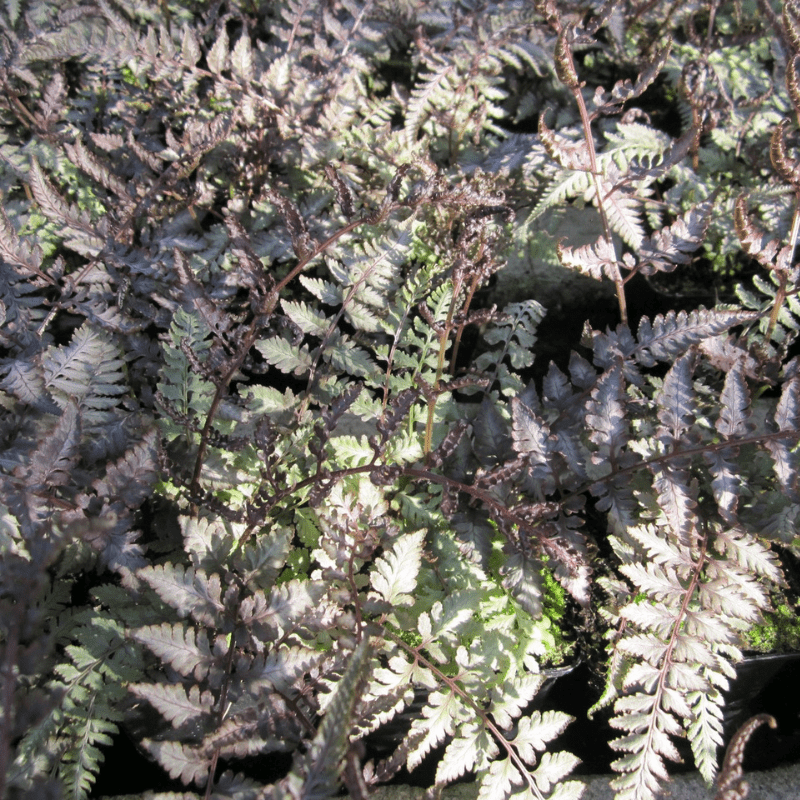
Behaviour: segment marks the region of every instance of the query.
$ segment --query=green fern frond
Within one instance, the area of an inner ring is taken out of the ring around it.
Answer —
[[[190,313],[179,307],[173,316],[169,334],[169,342],[162,345],[163,367],[158,387],[163,397],[172,404],[179,417],[202,424],[212,402],[216,387],[194,368],[193,364],[180,347],[186,347],[194,353],[194,357],[202,364],[207,359],[211,344],[209,340],[210,331],[198,312]],[[161,418],[160,423],[164,428],[167,436],[171,439],[181,435],[191,437],[188,430],[179,426],[169,418]]]
[[[123,626],[106,614],[91,609],[73,616],[74,627],[69,631],[70,640],[81,644],[70,644],[65,649],[68,659],[56,665],[54,670],[57,677],[51,687],[60,697],[57,707],[41,722],[31,728],[18,747],[17,760],[11,774],[12,783],[32,779],[52,768],[57,771],[69,799],[84,800],[89,796],[103,761],[102,748],[110,746],[124,716],[119,706],[125,695],[125,683],[143,677],[143,664],[127,645]]]
[[[534,356],[533,351],[537,339],[536,331],[545,314],[544,308],[534,300],[518,303],[514,303],[505,307],[502,313],[484,332],[484,340],[493,348],[475,359],[475,369],[488,374],[491,386],[498,381],[500,393],[505,396],[512,396],[521,392],[524,388],[518,376],[518,370],[530,367],[533,363]]]

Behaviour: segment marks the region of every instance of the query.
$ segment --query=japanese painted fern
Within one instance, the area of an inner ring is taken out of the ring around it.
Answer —
[[[102,769],[103,751],[124,728],[190,797],[244,798],[357,797],[439,752],[430,794],[472,774],[481,798],[577,799],[576,758],[552,745],[570,718],[534,707],[546,666],[575,652],[573,626],[604,624],[609,640],[606,691],[597,706],[613,706],[618,798],[650,800],[662,791],[681,736],[709,783],[717,771],[723,697],[750,627],[783,583],[778,551],[798,548],[800,368],[793,349],[800,323],[794,255],[800,217],[794,134],[785,116],[800,109],[797,69],[800,7],[786,3],[774,49],[755,14],[708,14],[708,35],[697,33],[697,3],[627,11],[614,1],[569,14],[555,2],[402,2],[139,3],[51,4],[30,0],[0,9],[0,314],[0,499],[0,796],[88,798]],[[542,261],[614,285],[621,324],[604,332],[587,325],[575,351],[532,376],[545,309],[535,296],[516,296],[501,309],[479,307],[495,276]],[[659,280],[693,266],[700,256],[720,269],[753,264],[768,272],[736,292],[741,303],[640,316],[628,295],[632,280]],[[599,236],[556,242],[550,232],[568,203],[597,215]],[[682,126],[661,125],[647,92],[674,98]],[[264,779],[252,767],[277,752],[293,754],[290,768]],[[400,731],[388,752],[373,749],[376,734],[395,721]],[[736,758],[723,771],[721,793],[739,791]]]

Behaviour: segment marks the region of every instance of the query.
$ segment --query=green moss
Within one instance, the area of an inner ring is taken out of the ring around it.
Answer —
[[[407,645],[412,648],[417,648],[421,646],[423,642],[422,636],[414,630],[402,630],[395,626],[388,623],[386,623],[386,628],[395,634]]]
[[[766,614],[764,623],[753,627],[746,635],[748,649],[761,653],[800,651],[800,614],[797,607],[786,604],[777,605],[774,612]]]
[[[146,89],[148,84],[147,78],[143,75],[136,72],[128,65],[122,65],[120,72],[123,81],[132,86],[142,89]]]
[[[567,607],[567,593],[561,584],[556,580],[547,564],[548,559],[544,557],[540,573],[542,581],[542,617],[533,621],[532,628],[535,627],[545,649],[545,654],[542,660],[542,664],[555,665],[561,664],[572,651],[574,646],[564,637],[563,622]],[[494,542],[489,562],[489,571],[500,584],[501,581],[499,571],[506,559],[503,549],[502,541],[499,539]]]
[[[563,619],[566,612],[567,594],[564,588],[554,577],[551,571],[546,566],[541,573],[543,580],[544,593],[543,610],[544,615],[554,623],[554,627],[559,631],[558,621]]]

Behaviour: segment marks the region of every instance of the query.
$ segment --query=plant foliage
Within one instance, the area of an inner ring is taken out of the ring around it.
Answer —
[[[20,0],[0,9],[0,404],[0,797],[88,799],[103,771],[104,751],[123,730],[192,798],[328,798],[345,788],[355,798],[439,752],[430,793],[472,774],[481,798],[578,799],[577,758],[553,745],[571,718],[536,706],[547,667],[571,657],[592,630],[607,634],[606,689],[596,708],[610,708],[618,800],[650,800],[663,791],[682,736],[709,784],[718,772],[724,696],[751,629],[783,587],[780,551],[798,552],[800,385],[797,241],[800,209],[793,116],[800,119],[800,5],[758,15],[753,4],[649,4],[635,12],[614,1],[580,12],[554,0],[401,2],[53,3]],[[494,277],[538,261],[612,284],[620,321],[603,332],[590,325],[559,364],[535,362],[546,308],[532,295],[481,308]],[[719,272],[756,271],[726,302],[641,315],[629,288],[703,263]],[[567,207],[597,217],[599,235],[558,240],[551,234]],[[291,767],[267,780],[250,769],[266,753],[290,753]],[[723,767],[720,796],[738,792],[741,758]],[[673,103],[680,124],[658,118],[652,97]],[[382,731],[393,731],[389,750],[374,746]]]

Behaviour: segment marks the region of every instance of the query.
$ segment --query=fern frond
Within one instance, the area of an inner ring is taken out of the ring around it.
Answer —
[[[371,661],[369,639],[365,636],[359,643],[348,659],[347,665],[332,697],[325,707],[325,715],[308,752],[285,780],[290,785],[302,783],[303,796],[311,800],[324,800],[338,789],[338,778],[349,744],[349,733],[353,725],[356,707]]]
[[[323,359],[348,375],[369,379],[377,383],[379,374],[378,367],[367,351],[357,345],[346,337],[337,334],[329,338],[327,345],[323,351]]]
[[[647,276],[659,271],[670,272],[676,269],[678,265],[689,263],[691,254],[701,246],[709,226],[712,207],[711,203],[705,202],[691,208],[673,223],[645,238],[638,248],[639,263],[638,270]]]
[[[184,786],[193,783],[201,787],[207,783],[211,762],[211,758],[203,753],[199,748],[176,741],[158,741],[146,739],[142,742],[143,747],[150,753],[167,772],[172,779],[180,779]]]
[[[281,305],[284,312],[289,318],[303,333],[312,334],[321,337],[325,336],[329,332],[330,326],[330,320],[323,314],[310,308],[307,304],[300,302],[282,300]]]
[[[222,586],[218,575],[206,575],[204,571],[191,568],[184,570],[182,565],[163,564],[142,569],[136,574],[143,580],[159,595],[164,602],[175,608],[182,618],[190,616],[197,622],[204,625],[221,627],[224,605],[221,598]]]
[[[150,684],[146,683],[139,683],[128,686],[129,690],[138,697],[148,701],[170,724],[177,728],[181,727],[188,721],[204,715],[212,714],[215,703],[213,695],[207,691],[202,692],[198,686],[192,686],[188,694],[183,684],[167,683]]]
[[[423,126],[426,113],[429,106],[437,104],[447,108],[447,99],[453,90],[452,77],[456,67],[451,63],[444,61],[424,75],[419,85],[413,90],[407,106],[404,127],[404,133],[407,145],[413,147],[417,141],[419,130]]]
[[[25,239],[20,237],[9,219],[4,209],[0,206],[0,255],[7,262],[21,269],[23,274],[28,273],[42,276],[41,267],[43,259],[43,253],[41,247],[30,243]]]
[[[696,489],[690,484],[688,471],[681,465],[672,463],[668,465],[658,464],[651,465],[654,479],[653,484],[657,501],[666,519],[674,532],[687,547],[690,543],[697,523],[695,511],[697,504],[697,496]]]
[[[204,514],[196,516],[178,516],[178,523],[184,546],[195,569],[201,569],[209,573],[224,569],[226,559],[235,548],[235,544],[242,531],[244,526]],[[270,542],[271,537],[267,537],[265,541]]]
[[[268,339],[261,340],[256,343],[256,347],[266,361],[284,373],[293,373],[299,376],[306,374],[314,364],[314,359],[307,346],[297,347],[287,340],[279,337],[273,337]]]
[[[638,344],[635,350],[636,359],[645,366],[652,366],[656,361],[671,361],[682,354],[692,345],[698,343],[704,339],[719,335],[731,327],[752,321],[756,316],[753,312],[729,310],[708,310],[703,309],[688,313],[681,311],[656,316],[651,323],[647,317],[642,317],[637,334]]]
[[[698,765],[707,781],[713,778],[716,762],[716,751],[721,735],[721,690],[734,672],[728,660],[739,653],[736,647],[742,631],[769,603],[751,571],[755,553],[766,571],[774,576],[774,565],[763,546],[748,534],[724,532],[721,528],[708,526],[700,539],[696,536],[675,538],[666,551],[664,543],[668,537],[656,527],[638,527],[634,537],[650,553],[663,553],[661,564],[625,564],[620,569],[648,599],[626,604],[619,613],[629,624],[617,643],[617,650],[633,663],[626,675],[622,690],[627,693],[616,700],[612,726],[628,733],[611,744],[614,749],[628,753],[613,764],[615,769],[626,774],[612,782],[620,797],[641,800],[655,799],[668,775],[664,760],[680,760],[670,737],[685,733],[678,720],[682,720]],[[725,555],[724,561],[711,556],[712,548]],[[679,558],[668,551],[677,547],[681,554]]]
[[[149,497],[156,479],[157,433],[155,427],[150,427],[118,460],[107,465],[105,476],[92,484],[101,496],[120,499],[126,507],[132,510],[140,507],[145,498]]]
[[[800,502],[798,483],[798,475],[800,475],[800,452],[796,443],[796,436],[792,435],[785,439],[768,437],[764,441],[764,447],[768,450],[773,461],[776,476],[783,492],[794,503]],[[800,374],[793,370],[783,385],[781,396],[775,409],[774,416],[767,422],[768,430],[796,434],[800,427]]]
[[[626,421],[626,401],[624,381],[619,367],[614,367],[603,374],[592,391],[591,400],[587,408],[586,422],[590,429],[590,439],[599,448],[592,457],[593,463],[607,463],[613,465],[619,462],[624,448],[629,438],[629,433]]]
[[[559,242],[557,246],[557,252],[560,263],[566,268],[575,270],[596,280],[601,280],[605,277],[613,279],[614,272],[618,267],[618,262],[614,246],[605,236],[601,236],[593,244],[589,244],[578,247],[570,247]]]
[[[644,238],[644,225],[641,208],[641,200],[630,191],[615,187],[617,176],[614,170],[609,170],[608,177],[598,181],[598,186],[602,197],[597,202],[602,204],[610,226],[621,238],[628,245],[635,250],[639,248]],[[594,196],[594,190],[587,193],[589,200]]]
[[[63,486],[70,482],[70,473],[76,464],[81,433],[80,411],[74,402],[67,402],[62,413],[51,430],[47,433],[29,456],[30,462],[27,472],[28,484],[33,491],[45,491],[54,486]]]
[[[166,622],[160,625],[152,625],[136,629],[132,634],[135,640],[148,647],[151,651],[181,674],[187,677],[191,675],[197,680],[201,680],[222,670],[221,659],[227,651],[228,646],[223,637],[218,637],[212,644],[204,630],[197,631],[193,628],[180,623],[171,624]]]
[[[499,572],[503,578],[502,584],[512,595],[525,611],[535,618],[541,616],[543,607],[543,591],[542,564],[538,559],[532,558],[523,553],[514,553],[506,561]]]
[[[446,737],[453,735],[457,723],[466,719],[470,715],[462,701],[454,693],[438,691],[431,694],[422,712],[422,716],[412,722],[410,737],[415,743],[413,750],[409,753],[407,761],[408,767],[411,771],[417,767],[431,750],[444,741]]]
[[[77,403],[81,411],[82,420],[87,427],[94,428],[107,426],[115,416],[114,409],[120,402],[119,398],[129,390],[124,382],[123,365],[119,350],[106,334],[85,324],[76,330],[69,345],[65,347],[52,347],[43,353],[44,387],[60,405],[70,402]]]
[[[65,788],[69,796],[82,800],[88,798],[104,756],[99,746],[108,747],[113,743],[112,737],[119,732],[116,724],[95,716],[95,706],[100,703],[97,694],[78,697],[81,703],[80,710],[74,708],[70,722],[71,733],[80,743],[76,750],[69,749],[62,758],[60,769]]]
[[[374,589],[391,608],[410,605],[414,602],[412,593],[416,586],[426,532],[421,530],[411,534],[406,534],[396,542],[391,550],[376,560],[371,575],[371,583]]]
[[[577,196],[581,196],[592,188],[592,177],[590,172],[581,170],[565,171],[561,173],[552,181],[548,185],[530,215],[529,224],[542,216],[545,212],[562,204],[566,201]]]
[[[315,615],[327,616],[326,604],[322,603],[324,593],[323,588],[307,581],[291,580],[273,588],[268,599],[263,593],[257,592],[243,600],[240,605],[240,614],[243,621],[252,626],[254,636],[265,642],[278,638],[287,630],[301,629],[305,621],[312,622]]]
[[[697,768],[707,783],[711,782],[716,774],[718,760],[717,755],[719,747],[723,744],[723,700],[718,689],[713,689],[688,694],[688,700],[692,707],[693,720],[687,730]]]
[[[97,256],[104,246],[103,236],[107,234],[107,226],[100,221],[96,226],[91,220],[89,213],[67,203],[58,193],[47,178],[37,160],[33,158],[30,169],[30,186],[34,197],[45,215],[64,226],[70,237],[65,243],[80,254],[91,257]]]
[[[77,139],[74,144],[66,143],[65,148],[66,152],[71,161],[88,175],[97,183],[104,187],[114,195],[116,201],[126,210],[130,208],[133,202],[126,185],[120,178],[113,174],[108,165],[101,162],[98,157],[89,150],[81,139]]]
[[[256,540],[248,541],[235,558],[235,565],[241,572],[243,582],[253,590],[270,590],[284,565],[291,549],[291,543],[294,533],[291,527],[277,527],[269,532],[262,532]],[[220,567],[224,562],[224,556],[228,555],[233,538],[229,536],[224,544],[218,537],[210,537],[204,541],[213,545],[219,543],[219,548],[214,555],[218,557]],[[193,554],[201,555],[201,547],[192,548]],[[190,526],[194,520],[190,517],[187,522]],[[211,549],[203,545],[202,549]],[[198,559],[195,563],[202,563]]]
[[[124,631],[121,625],[104,612],[86,609],[73,615],[62,632],[65,640],[73,642],[65,647],[66,658],[55,666],[51,685],[59,700],[43,719],[30,727],[20,745],[15,771],[52,769],[58,773],[69,800],[87,800],[104,758],[102,749],[110,746],[123,716],[119,706],[125,695],[124,683],[143,677],[143,665],[125,645]]]
[[[554,487],[553,474],[550,466],[551,456],[555,448],[555,442],[546,423],[535,415],[532,410],[517,398],[513,398],[511,403],[512,409],[512,440],[515,451],[524,457],[531,471],[531,477],[544,482],[543,489],[545,493],[551,492]]]
[[[320,666],[323,656],[315,650],[300,646],[292,647],[274,647],[262,655],[257,656],[248,662],[246,658],[242,658],[237,666],[237,673],[241,672],[241,680],[247,690],[256,693],[266,689],[285,694],[291,694],[292,688],[310,671]]]
[[[671,447],[682,440],[693,424],[698,412],[692,381],[694,369],[694,358],[692,354],[685,354],[676,360],[665,377],[661,389],[656,396],[660,425],[657,432],[658,439]]]
[[[476,722],[462,725],[459,729],[458,735],[448,744],[437,767],[435,780],[437,785],[445,785],[459,778],[467,772],[479,770],[486,770],[492,758],[497,755],[499,751],[498,747],[485,727]]]
[[[544,308],[534,300],[508,304],[499,316],[490,323],[482,337],[493,349],[481,354],[475,361],[475,369],[482,372],[488,372],[491,382],[499,381],[501,394],[508,396],[513,393],[518,394],[524,389],[516,374],[517,370],[529,367],[534,363],[534,347],[537,340],[536,331],[545,314]]]
[[[179,308],[174,314],[169,332],[170,344],[162,344],[163,358],[162,374],[158,387],[162,396],[172,404],[180,417],[189,420],[204,420],[217,388],[196,370],[183,348],[188,348],[201,364],[207,359],[211,345],[209,339],[210,331],[198,312],[191,313]],[[187,431],[178,428],[163,417],[161,422],[170,438],[180,435],[186,435]]]

